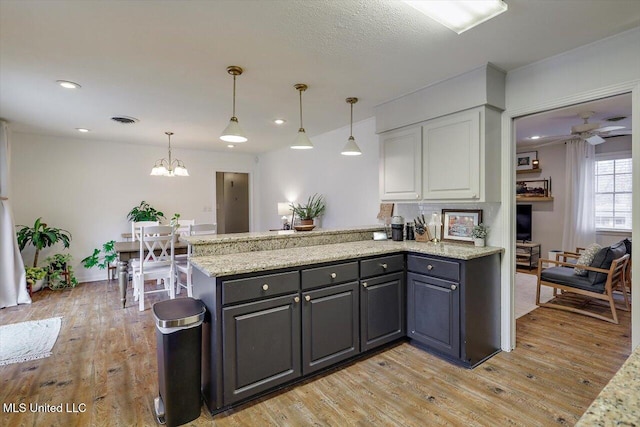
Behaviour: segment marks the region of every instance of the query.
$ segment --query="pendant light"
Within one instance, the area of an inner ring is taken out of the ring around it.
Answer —
[[[346,144],[343,149],[341,153],[342,155],[351,156],[355,156],[363,154],[355,141],[352,130],[353,120],[353,104],[358,103],[358,98],[352,97],[348,97],[350,98],[346,98],[346,102],[350,104],[351,111],[350,126],[350,135]]]
[[[247,139],[242,130],[235,115],[236,82],[236,77],[244,72],[240,66],[229,66],[226,71],[233,76],[233,111],[232,116],[228,125],[222,133],[220,137],[222,141],[233,143],[239,143],[246,142]]]
[[[150,175],[155,176],[164,176],[168,177],[179,176],[189,176],[188,170],[182,161],[177,159],[172,159],[170,139],[174,132],[164,132],[168,137],[168,160],[164,158],[157,161],[152,169]]]
[[[302,93],[309,87],[305,84],[294,84],[295,89],[299,91],[300,105],[300,127],[297,134],[296,138],[290,148],[295,149],[312,149],[313,145],[307,135],[303,126],[302,113]]]

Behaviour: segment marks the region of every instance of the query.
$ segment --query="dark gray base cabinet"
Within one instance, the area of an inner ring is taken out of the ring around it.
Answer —
[[[406,299],[405,295],[404,272],[361,280],[360,295],[360,333],[361,339],[360,343],[361,351],[367,351],[405,336],[405,306]]]

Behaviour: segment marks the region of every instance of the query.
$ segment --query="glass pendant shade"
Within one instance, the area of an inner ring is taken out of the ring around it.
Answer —
[[[289,148],[296,149],[310,149],[314,148],[312,143],[306,134],[305,130],[302,128],[300,128],[296,137],[293,143]]]
[[[235,143],[239,143],[246,142],[248,139],[244,135],[244,133],[240,126],[236,117],[232,117],[228,125],[225,129],[220,137],[220,139],[226,142]]]
[[[341,153],[342,155],[353,156],[361,155],[362,153],[356,142],[354,137],[350,136]]]

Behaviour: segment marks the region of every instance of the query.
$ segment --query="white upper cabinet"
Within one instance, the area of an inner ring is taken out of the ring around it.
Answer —
[[[410,200],[415,201],[421,199],[422,172],[422,142],[420,125],[411,128],[388,132],[381,136],[380,151],[380,184],[381,200]]]
[[[424,200],[439,200],[462,199],[476,201],[480,199],[481,170],[481,146],[480,111],[476,110],[450,115],[443,118],[431,120],[422,126],[423,139],[422,186]]]

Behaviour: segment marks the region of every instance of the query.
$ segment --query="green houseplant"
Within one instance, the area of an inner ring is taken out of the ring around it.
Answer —
[[[290,206],[294,214],[300,218],[303,225],[313,224],[313,219],[321,215],[325,212],[326,207],[323,195],[314,194],[308,198],[306,204],[297,204],[291,203]]]
[[[38,267],[26,267],[26,280],[31,286],[32,291],[37,291],[41,289],[43,285],[44,280],[46,276],[47,272],[44,268]]]
[[[60,253],[46,258],[45,261],[47,264],[48,285],[51,290],[60,290],[69,287],[75,287],[78,283],[78,281],[74,274],[73,268],[70,264],[72,257],[70,254],[60,254]]]
[[[105,269],[112,263],[117,259],[117,254],[115,251],[115,242],[116,241],[112,240],[103,244],[101,249],[95,248],[92,254],[82,260],[83,267],[89,269],[97,266],[100,269]]]
[[[482,247],[485,246],[485,240],[488,234],[488,227],[482,223],[481,223],[473,227],[472,232],[472,237],[474,240],[475,247],[476,246]]]
[[[150,204],[143,200],[139,205],[131,209],[127,216],[128,220],[132,222],[149,221],[160,221],[161,218],[165,218],[164,213],[153,208]]]
[[[42,221],[41,217],[35,221],[33,227],[18,225],[17,238],[18,244],[21,251],[29,244],[33,245],[36,249],[34,256],[33,267],[37,267],[39,252],[46,247],[50,247],[59,242],[63,243],[64,248],[69,248],[70,242],[72,238],[71,234],[66,230],[50,227]]]

